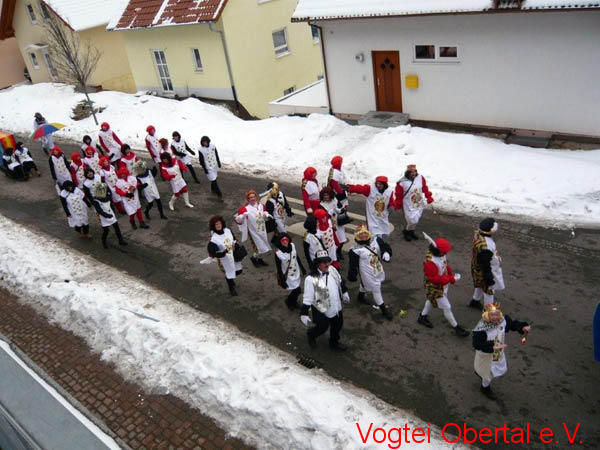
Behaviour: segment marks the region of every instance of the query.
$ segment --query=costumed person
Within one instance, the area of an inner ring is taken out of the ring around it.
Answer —
[[[83,137],[81,146],[82,156],[85,156],[85,150],[89,147],[95,148],[98,152],[99,156],[104,156],[104,152],[100,144],[95,141],[94,141],[92,137],[88,135],[84,135]]]
[[[313,215],[317,221],[317,228],[316,235],[320,242],[328,253],[332,261],[331,264],[339,270],[340,267],[337,258],[339,243],[329,215],[326,210],[322,208],[319,208],[314,211]]]
[[[293,217],[293,213],[285,195],[280,189],[278,183],[274,182],[270,182],[267,186],[267,190],[261,194],[261,197],[265,197],[265,207],[267,212],[273,217],[274,229],[270,229],[267,225],[267,232],[275,231],[276,235],[286,232],[286,217]]]
[[[372,293],[373,299],[385,318],[389,320],[393,320],[393,314],[386,306],[383,299],[381,291],[381,284],[385,279],[385,274],[382,263],[391,261],[392,251],[390,246],[380,238],[374,238],[366,226],[362,225],[357,228],[355,235],[355,243],[353,247],[349,252],[349,262],[348,281],[354,282],[357,281],[357,275],[360,275],[360,284],[358,298],[359,303],[369,304],[365,297],[367,292]]]
[[[531,326],[526,322],[522,322],[512,319],[508,316],[503,316],[499,303],[494,302],[485,305],[482,318],[473,330],[472,340],[475,351],[474,368],[476,373],[481,379],[481,392],[491,400],[496,400],[496,395],[491,389],[492,380],[505,374],[508,368],[504,349],[506,348],[505,335],[507,331],[516,331],[522,335],[531,332]],[[525,344],[527,337],[523,337],[520,343]]]
[[[154,126],[150,125],[146,128],[147,134],[145,141],[146,147],[153,161],[158,165],[161,163],[160,155],[161,153],[161,145],[159,139],[156,135],[156,130]]]
[[[344,172],[342,171],[343,157],[338,155],[333,157],[331,161],[331,166],[328,177],[328,185],[335,193],[336,198],[346,210],[349,204],[348,200],[347,193],[341,186],[346,184],[346,180]],[[353,220],[347,218],[345,223],[349,223]]]
[[[4,149],[2,156],[5,168],[7,169],[7,173],[10,177],[20,181],[26,181],[25,173],[21,164],[13,148],[7,147],[9,148]]]
[[[110,125],[106,122],[101,123],[101,129],[98,134],[99,143],[104,152],[105,156],[109,157],[111,164],[116,165],[121,156],[120,150],[123,143],[121,141],[116,134],[110,129]]]
[[[60,196],[61,189],[62,191],[62,186],[65,181],[72,181],[71,173],[69,169],[69,165],[66,158],[63,153],[62,149],[58,146],[54,146],[50,152],[49,163],[50,172],[53,179],[55,180],[57,192]]]
[[[86,167],[79,152],[75,152],[71,154],[71,162],[69,167],[71,178],[75,185],[81,189],[83,189],[83,184],[85,180],[85,172]]]
[[[391,230],[389,219],[389,209],[395,206],[395,201],[393,189],[388,186],[388,178],[385,176],[377,176],[373,185],[353,185],[343,186],[351,193],[357,193],[366,196],[366,215],[368,228],[374,236],[379,237],[385,240],[389,237]]]
[[[82,190],[75,186],[72,180],[67,180],[63,183],[60,195],[61,203],[68,219],[68,223],[70,227],[75,229],[79,236],[91,239],[92,237],[89,232],[89,225],[87,208],[91,206],[91,203],[86,199]]]
[[[28,148],[24,146],[22,142],[17,142],[14,152],[15,157],[18,159],[22,166],[25,176],[29,176],[30,172],[35,170],[37,177],[42,176],[36,165],[30,153]]]
[[[328,186],[322,189],[320,193],[320,206],[327,211],[331,219],[332,225],[336,235],[338,243],[337,252],[337,260],[342,261],[342,245],[347,242],[347,239],[344,226],[340,224],[338,220],[340,216],[345,213],[345,209],[335,195],[334,190]]]
[[[94,170],[89,167],[84,167],[84,177],[83,184],[79,186],[84,192],[87,198],[90,202],[91,207],[91,201],[93,197],[91,190],[94,184],[102,182],[101,176],[95,173]]]
[[[330,328],[329,346],[333,349],[343,351],[348,347],[340,342],[340,332],[343,326],[342,302],[350,303],[349,293],[344,281],[337,269],[330,265],[331,259],[325,250],[318,251],[314,260],[315,268],[305,279],[303,301],[300,313],[301,322],[306,326],[313,322],[315,326],[307,330],[308,345],[313,349],[317,347],[316,338],[323,334]],[[312,320],[309,316],[309,309],[312,313]]]
[[[49,156],[50,151],[54,148],[54,144],[51,135],[45,135],[40,140],[42,148],[45,154]],[[47,120],[43,117],[41,113],[37,112],[34,115],[33,129],[35,133],[40,126],[48,124]]]
[[[133,166],[139,159],[135,153],[133,152],[128,144],[123,144],[121,147],[121,156],[118,165],[119,168],[125,168],[131,173],[133,173]]]
[[[303,225],[306,231],[303,238],[303,246],[305,257],[308,263],[310,271],[314,271],[316,268],[314,261],[317,252],[321,250],[327,251],[321,239],[317,234],[317,220],[313,215],[308,215]]]
[[[174,212],[174,202],[182,195],[186,207],[191,208],[195,207],[189,202],[189,195],[187,185],[182,175],[182,171],[187,170],[187,167],[180,161],[176,159],[169,153],[163,152],[160,156],[160,166],[161,175],[164,180],[169,181],[173,194],[169,202],[169,209]]]
[[[155,166],[152,170],[147,168],[146,163],[140,160],[133,164],[133,172],[139,182],[139,188],[142,192],[147,203],[143,213],[148,220],[151,220],[149,213],[154,204],[156,203],[159,213],[161,219],[166,220],[167,218],[164,214],[163,207],[157,187],[154,178],[158,172]]]
[[[251,261],[255,267],[268,266],[268,264],[263,260],[261,255],[268,253],[271,251],[266,229],[266,222],[271,216],[266,210],[263,204],[259,202],[258,194],[254,190],[250,189],[245,192],[245,205],[240,208],[234,218],[242,235],[241,240],[242,243],[249,239],[253,249],[253,254],[251,257]]]
[[[221,164],[218,153],[216,148],[208,136],[203,136],[200,142],[201,146],[198,152],[199,161],[208,179],[211,183],[211,191],[220,198],[222,198],[222,194],[217,182],[218,170],[221,166]]]
[[[452,312],[448,296],[449,285],[453,284],[461,278],[460,274],[454,273],[450,265],[448,264],[446,255],[451,251],[452,247],[450,243],[445,239],[441,238],[434,240],[424,233],[425,238],[430,242],[424,265],[424,284],[426,295],[426,300],[424,308],[417,321],[420,324],[429,328],[434,328],[428,317],[433,307],[442,309],[445,318],[454,329],[456,334],[461,337],[466,337],[470,333],[458,324]]]
[[[227,228],[223,217],[219,216],[213,216],[209,222],[209,228],[211,232],[211,237],[207,247],[208,253],[211,258],[217,258],[219,267],[225,274],[231,296],[237,296],[235,281],[236,276],[239,276],[242,272],[242,261],[236,261],[234,255],[237,242],[231,230]]]
[[[138,229],[134,219],[137,217],[141,228],[146,229],[150,227],[144,222],[139,198],[138,187],[139,181],[134,176],[130,175],[126,168],[122,168],[117,171],[118,179],[115,188],[118,195],[122,198],[125,211],[129,216],[130,224],[133,229]]]
[[[312,214],[320,206],[320,190],[318,182],[316,178],[317,174],[317,170],[313,167],[307,167],[303,173],[302,186],[302,195],[305,211],[308,215]]]
[[[89,145],[84,151],[83,163],[87,166],[94,170],[94,172],[98,174],[100,171],[99,157],[97,152],[95,148]]]
[[[407,166],[404,176],[397,182],[395,191],[396,199],[396,209],[403,209],[406,225],[403,233],[405,241],[418,240],[418,237],[414,231],[421,217],[426,204],[431,204],[434,200],[427,186],[425,178],[417,172],[416,165],[412,164]]]
[[[498,231],[498,224],[494,218],[489,217],[482,220],[479,225],[479,229],[475,231],[472,243],[472,249],[471,272],[474,285],[474,292],[471,300],[468,306],[477,309],[482,309],[484,305],[495,302],[495,293],[505,289],[501,260],[493,236]]]
[[[111,191],[111,195],[112,203],[118,212],[122,214],[126,213],[124,208],[123,201],[121,197],[116,191],[116,186],[118,179],[117,172],[113,165],[111,165],[108,157],[102,156],[99,160],[100,167],[101,169],[99,173]]]
[[[111,225],[113,228],[118,240],[119,245],[126,246],[127,244],[124,240],[115,214],[111,206],[111,191],[105,183],[100,182],[93,185],[92,188],[92,192],[93,198],[92,203],[99,217],[101,225],[103,230],[101,238],[103,247],[106,249],[108,248],[107,239]]]
[[[301,261],[298,256],[296,248],[290,237],[287,233],[283,232],[276,237],[275,245],[276,249],[275,256],[275,261],[277,272],[277,278],[279,286],[289,291],[289,293],[285,300],[287,307],[291,310],[298,308],[298,298],[301,292],[300,282],[302,276],[306,275],[306,271]]]
[[[190,172],[195,183],[199,184],[200,182],[198,179],[190,157],[190,155],[195,156],[196,154],[187,144],[181,137],[180,133],[175,130],[172,134],[171,150],[177,159],[184,163]]]

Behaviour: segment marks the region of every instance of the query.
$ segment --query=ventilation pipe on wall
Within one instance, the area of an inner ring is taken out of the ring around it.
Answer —
[[[330,92],[328,75],[327,70],[327,65],[325,51],[324,42],[324,38],[323,40],[324,35],[322,27],[314,24],[309,21],[308,24],[315,27],[319,30],[320,42],[321,42],[322,58],[323,62],[324,70],[325,81],[327,94],[328,110],[330,115],[333,114],[332,110]]]

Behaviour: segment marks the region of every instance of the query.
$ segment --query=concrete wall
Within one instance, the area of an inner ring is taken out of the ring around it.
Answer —
[[[11,38],[0,41],[0,66],[2,69],[0,72],[0,88],[4,88],[25,80],[24,73],[25,64],[19,49],[18,44],[15,38]]]
[[[325,46],[333,112],[343,114],[363,114],[376,108],[371,50],[399,50],[401,63],[403,110],[414,119],[466,123],[503,127],[533,129],[599,136],[600,85],[598,78],[600,65],[600,11],[519,13],[389,18],[322,22],[325,34]],[[414,57],[414,44],[459,45],[459,63],[415,62]],[[419,89],[407,89],[404,80],[405,75],[418,75]],[[364,64],[354,60],[357,53],[364,53]]]

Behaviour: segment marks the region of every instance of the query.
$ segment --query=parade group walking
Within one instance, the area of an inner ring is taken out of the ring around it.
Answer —
[[[210,238],[207,246],[208,256],[202,264],[216,263],[224,275],[231,295],[238,296],[236,278],[243,273],[243,262],[248,255],[253,266],[259,270],[271,270],[278,284],[285,291],[284,304],[291,310],[299,309],[301,322],[307,327],[307,342],[312,349],[317,347],[317,338],[329,331],[329,346],[335,350],[347,350],[341,338],[344,323],[343,304],[351,301],[347,283],[358,283],[357,302],[378,308],[385,319],[393,321],[394,315],[389,303],[384,300],[381,287],[386,278],[384,266],[392,263],[390,212],[402,211],[404,218],[403,238],[408,242],[420,240],[416,230],[426,205],[433,203],[434,199],[425,179],[413,164],[408,165],[402,177],[393,186],[386,175],[379,175],[370,184],[351,184],[343,170],[343,157],[335,156],[331,161],[326,186],[320,186],[316,167],[305,168],[300,188],[305,215],[301,253],[288,232],[288,221],[294,214],[279,184],[273,180],[261,194],[252,189],[246,190],[242,204],[229,220],[218,214],[208,220]],[[187,208],[193,208],[186,176],[200,184],[191,159],[196,157],[211,185],[211,192],[219,198],[223,195],[217,182],[221,162],[216,148],[208,136],[203,136],[197,149],[185,141],[178,131],[171,132],[171,142],[157,134],[156,126],[149,125],[146,130],[146,148],[153,164],[151,168],[105,122],[100,126],[97,141],[87,135],[83,137],[81,151],[72,153],[69,159],[49,137],[41,142],[48,155],[50,172],[69,226],[83,239],[91,239],[88,210],[95,211],[102,229],[101,243],[108,249],[108,234],[112,227],[120,245],[127,245],[119,226],[118,214],[127,215],[132,229],[149,229],[150,211],[155,205],[161,220],[167,220],[156,181],[168,184],[171,195],[167,205],[172,213],[179,198]],[[472,242],[471,273],[474,289],[469,306],[482,311],[482,318],[473,330],[474,368],[481,381],[481,391],[490,399],[496,398],[490,387],[493,379],[507,371],[505,332],[529,333],[531,327],[502,313],[496,294],[505,288],[500,256],[494,238],[499,226],[493,218],[485,218],[474,233]],[[417,319],[418,324],[432,329],[431,314],[438,308],[457,336],[466,337],[472,334],[457,322],[452,310],[450,287],[461,279],[461,274],[455,273],[447,260],[453,245],[443,237],[432,238],[423,232],[428,247],[423,260],[424,306]],[[40,173],[27,149],[21,143],[3,154],[5,164],[18,179],[25,179],[31,172]],[[352,221],[348,213],[350,195],[364,195],[366,224],[358,224],[354,233],[354,242],[347,253],[342,249],[348,238],[344,226]],[[46,122],[41,114],[35,113],[34,129]],[[273,253],[274,267],[270,269],[266,258]],[[235,223],[237,229],[228,228],[228,222]]]

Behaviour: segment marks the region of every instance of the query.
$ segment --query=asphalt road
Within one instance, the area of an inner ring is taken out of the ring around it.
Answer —
[[[274,262],[269,258],[270,267],[256,269],[247,261],[243,275],[237,281],[240,297],[230,298],[224,278],[215,265],[201,265],[209,235],[207,221],[212,214],[222,214],[232,225],[232,216],[242,203],[245,189],[264,190],[270,174],[256,172],[257,178],[222,171],[218,179],[226,198],[221,202],[210,193],[209,184],[203,177],[200,185],[189,183],[191,202],[197,207],[187,210],[180,201],[175,212],[167,211],[169,221],[158,221],[155,207],[149,230],[131,230],[125,216],[119,221],[130,246],[119,249],[111,232],[110,249],[103,249],[99,240],[100,228],[95,218],[91,222],[92,241],[83,241],[69,228],[49,175],[46,159],[35,143],[31,148],[44,174],[22,184],[0,177],[0,213],[20,223],[63,240],[73,248],[135,276],[195,308],[218,317],[302,359],[311,358],[332,376],[346,380],[371,391],[391,404],[413,411],[425,420],[442,426],[450,422],[467,423],[472,427],[524,427],[528,422],[533,433],[530,448],[563,448],[567,442],[563,422],[572,430],[580,422],[576,440],[584,448],[597,448],[600,441],[600,364],[593,362],[591,322],[600,284],[600,231],[588,230],[565,231],[544,229],[524,223],[502,221],[496,243],[502,255],[507,288],[501,297],[505,314],[534,324],[526,346],[519,343],[520,335],[509,335],[507,353],[509,372],[492,384],[500,400],[492,403],[479,393],[479,380],[473,370],[473,351],[470,338],[457,338],[437,309],[431,314],[434,330],[427,329],[415,323],[424,301],[422,266],[426,247],[424,240],[407,244],[401,237],[401,214],[393,214],[392,220],[397,229],[390,240],[395,257],[385,267],[387,278],[383,286],[384,299],[395,311],[408,310],[407,318],[395,317],[392,322],[385,321],[378,310],[355,302],[358,286],[351,282],[352,304],[346,307],[342,340],[351,347],[347,353],[331,353],[323,336],[316,350],[310,351],[297,313],[288,311],[283,302],[286,293],[276,285]],[[479,319],[479,312],[466,307],[472,293],[469,271],[472,232],[481,217],[426,213],[419,227],[435,237],[444,235],[455,247],[448,260],[455,270],[466,276],[449,290],[455,316],[461,325],[471,329]],[[292,184],[277,179],[287,196],[300,198],[300,175]],[[545,427],[554,429],[558,443],[539,444],[539,431]],[[364,215],[364,201],[357,197],[351,200],[351,211]],[[167,183],[157,181],[165,206],[169,197]],[[76,147],[63,145],[69,155]],[[400,176],[400,168],[391,176]],[[301,247],[299,236],[294,241]],[[296,223],[304,218],[294,217]]]

